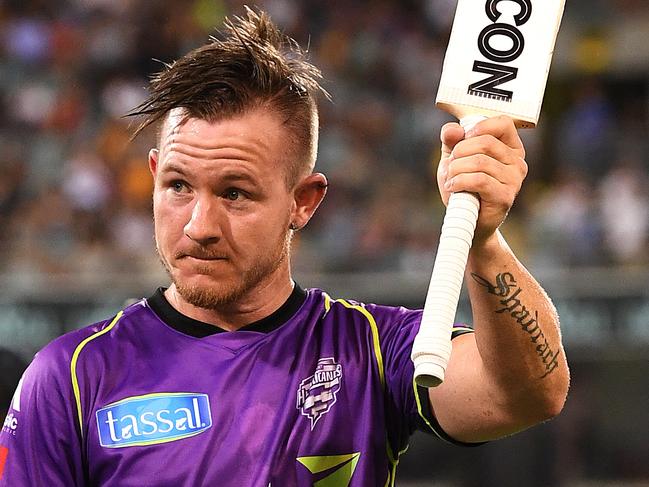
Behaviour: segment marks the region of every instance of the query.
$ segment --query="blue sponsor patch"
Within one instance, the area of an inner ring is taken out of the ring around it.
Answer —
[[[100,443],[102,447],[111,448],[151,445],[174,441],[200,434],[212,426],[211,410],[207,394],[187,393],[158,393],[140,396],[129,397],[99,409],[96,414]]]

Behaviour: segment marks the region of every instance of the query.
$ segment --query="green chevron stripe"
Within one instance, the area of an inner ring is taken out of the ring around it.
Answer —
[[[348,487],[357,465],[360,456],[360,452],[350,454],[327,456],[318,456],[300,457],[296,459],[302,464],[313,474],[319,473],[337,467],[331,474],[315,483],[313,487]]]

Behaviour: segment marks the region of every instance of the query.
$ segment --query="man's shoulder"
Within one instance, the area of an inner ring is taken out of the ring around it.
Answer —
[[[42,348],[35,356],[31,366],[32,372],[36,372],[40,369],[51,372],[60,368],[65,372],[69,372],[70,366],[81,349],[96,338],[106,335],[129,320],[127,318],[140,312],[144,307],[145,301],[140,301],[126,307],[115,314],[95,323],[87,325],[64,334],[55,339]]]
[[[26,398],[33,397],[38,397],[37,391],[44,391],[53,398],[58,396],[65,397],[71,393],[71,366],[74,360],[75,352],[82,343],[90,337],[105,328],[109,320],[105,320],[67,333],[53,340],[36,353],[24,374],[21,383]]]
[[[370,300],[361,300],[349,297],[343,297],[332,294],[317,288],[313,288],[308,291],[322,297],[325,308],[328,312],[333,309],[342,313],[360,313],[376,321],[391,322],[406,320],[416,320],[420,319],[422,309],[412,309],[402,306],[396,305],[375,303]]]

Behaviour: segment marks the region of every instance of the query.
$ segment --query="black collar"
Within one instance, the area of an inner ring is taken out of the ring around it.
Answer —
[[[196,320],[180,313],[170,304],[164,295],[166,288],[160,287],[147,301],[150,307],[158,317],[175,330],[193,337],[200,338],[227,331],[217,326]],[[278,328],[294,315],[304,302],[306,298],[306,293],[299,285],[295,284],[293,291],[284,304],[269,316],[240,328],[239,330],[267,333]]]

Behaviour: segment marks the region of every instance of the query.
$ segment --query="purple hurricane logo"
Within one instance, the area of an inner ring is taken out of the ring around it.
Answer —
[[[318,360],[316,369],[313,375],[302,380],[297,392],[297,409],[300,410],[301,414],[310,418],[311,422],[311,429],[313,430],[317,422],[323,415],[329,411],[336,401],[336,393],[340,390],[342,377],[342,366],[336,363],[334,358],[322,358]]]

